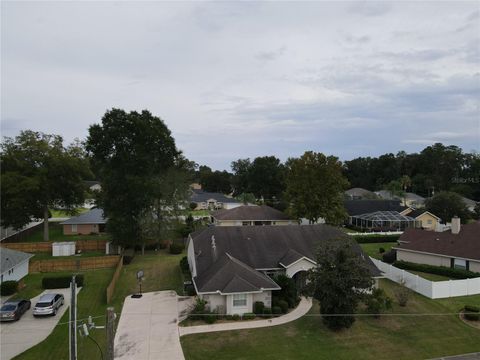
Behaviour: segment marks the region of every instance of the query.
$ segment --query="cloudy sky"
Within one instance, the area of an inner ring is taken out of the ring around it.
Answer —
[[[480,2],[274,2],[13,2],[1,1],[1,105],[2,135],[15,136],[22,128],[60,134],[68,141],[85,138],[90,124],[99,122],[105,111],[113,107],[134,110],[147,109],[164,120],[173,133],[179,147],[191,159],[218,169],[228,169],[231,160],[272,154],[284,159],[311,150],[338,155],[342,160],[403,150],[413,152],[437,141],[460,146],[466,151],[480,150]]]

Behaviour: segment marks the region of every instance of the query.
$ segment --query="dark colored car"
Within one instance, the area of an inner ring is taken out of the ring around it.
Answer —
[[[10,301],[6,302],[0,309],[0,321],[15,321],[19,320],[24,313],[31,307],[31,301],[23,299],[22,300]]]

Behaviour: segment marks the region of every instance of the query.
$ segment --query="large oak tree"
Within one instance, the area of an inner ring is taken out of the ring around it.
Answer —
[[[49,241],[48,221],[49,208],[60,207],[71,212],[84,202],[84,196],[86,188],[83,180],[92,176],[83,149],[77,141],[68,147],[64,147],[62,137],[55,135],[49,135],[28,130],[22,132],[15,138],[5,138],[1,146],[1,205],[2,215],[1,220],[2,226],[18,229],[23,227],[34,219],[44,218],[44,240]]]

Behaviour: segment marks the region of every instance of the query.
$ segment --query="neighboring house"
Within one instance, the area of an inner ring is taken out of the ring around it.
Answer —
[[[474,212],[477,204],[477,202],[473,200],[469,199],[465,197],[461,196],[462,200],[466,206],[469,211]]]
[[[459,218],[452,218],[451,231],[437,232],[428,231],[417,229],[409,229],[404,232],[399,239],[400,245],[394,248],[397,252],[397,260],[400,260],[415,263],[464,269],[480,273],[480,222],[478,221],[465,225],[461,225]]]
[[[285,274],[296,281],[300,288],[305,282],[307,271],[316,266],[316,249],[321,242],[330,239],[348,237],[345,233],[339,229],[328,225],[314,225],[308,226],[292,225],[290,226],[215,226],[190,234],[187,247],[188,260],[194,286],[199,297],[206,300],[210,310],[223,314],[243,314],[253,311],[253,304],[257,301],[262,301],[267,307],[271,307],[272,292],[281,289],[271,277],[277,274]],[[379,272],[357,243],[353,243],[354,251],[365,260],[373,277],[380,276]]]
[[[424,209],[411,209],[411,211],[404,214],[410,217],[411,217],[420,222],[421,228],[425,229],[426,230],[437,230],[441,222],[441,220],[439,217]]]
[[[370,199],[375,199],[378,197],[375,193],[363,188],[352,188],[344,192],[346,198],[351,200]]]
[[[265,205],[258,206],[254,205],[244,205],[231,209],[218,210],[212,214],[213,223],[218,226],[237,226],[260,225],[289,225],[298,224],[298,221],[292,219],[281,211]]]
[[[94,191],[100,191],[101,189],[101,185],[99,181],[84,181],[84,183],[88,186],[89,190]]]
[[[1,267],[0,283],[7,281],[19,281],[29,273],[29,259],[35,255],[19,251],[8,249],[0,246],[0,269]]]
[[[347,223],[348,225],[357,227],[363,230],[376,231],[396,231],[411,227],[421,227],[420,222],[407,215],[412,209],[402,206],[398,200],[345,200],[344,205],[349,217]]]
[[[207,192],[200,189],[192,189],[192,194],[189,201],[197,204],[196,210],[206,210],[227,209],[231,209],[242,205],[242,203],[232,198],[228,197],[223,194],[219,193]]]
[[[107,220],[104,217],[103,210],[96,208],[88,211],[78,216],[73,217],[65,221],[60,223],[63,227],[63,235],[90,234],[96,234],[105,232],[105,228]]]
[[[382,190],[374,192],[379,197],[384,200],[400,200],[403,205],[410,207],[416,208],[420,208],[425,206],[425,198],[421,196],[411,192],[407,192],[402,196],[393,195],[391,191],[387,190]]]

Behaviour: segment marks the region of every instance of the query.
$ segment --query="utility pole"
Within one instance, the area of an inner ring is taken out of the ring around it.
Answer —
[[[77,315],[76,300],[76,283],[75,276],[73,276],[70,284],[71,296],[70,312],[69,320],[70,318],[69,325],[69,360],[77,360],[77,332],[76,319]]]
[[[114,331],[115,327],[115,317],[114,308],[112,307],[108,307],[107,309],[106,322],[106,337],[107,343],[106,360],[114,360],[114,339],[115,335]]]

